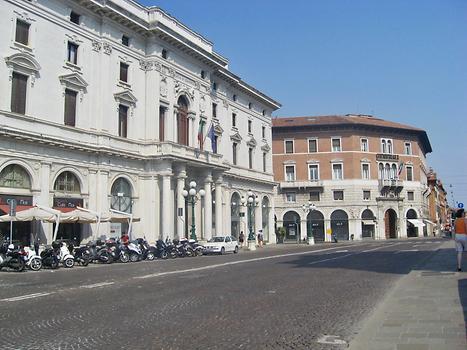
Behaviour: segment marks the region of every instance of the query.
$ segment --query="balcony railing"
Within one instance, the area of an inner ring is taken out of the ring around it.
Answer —
[[[284,189],[297,188],[321,188],[324,186],[322,181],[320,180],[310,180],[306,181],[284,181],[280,182],[280,187]]]
[[[402,181],[398,179],[380,179],[379,182],[379,187],[380,191],[390,189],[395,189],[399,191],[402,190],[403,186],[403,181]]]

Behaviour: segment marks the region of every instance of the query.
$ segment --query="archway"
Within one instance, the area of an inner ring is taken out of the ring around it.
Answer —
[[[131,185],[128,180],[122,177],[118,177],[114,182],[111,189],[111,201],[110,206],[112,209],[127,213],[132,213],[132,189]],[[122,233],[128,233],[129,228],[129,224],[125,222],[126,223],[111,223],[111,236],[116,237],[120,237]]]
[[[308,213],[307,218],[307,236],[311,235],[313,236],[315,241],[318,242],[323,242],[325,239],[324,220],[324,216],[321,212],[317,210],[313,210]]]
[[[0,173],[0,189],[2,193],[0,196],[0,215],[4,215],[9,213],[9,204],[10,200],[15,200],[17,205],[16,210],[19,211],[25,209],[33,205],[33,200],[31,190],[31,179],[29,174],[25,168],[17,164],[10,164],[3,169]],[[30,245],[31,241],[31,234],[32,228],[31,221],[25,222],[14,222],[12,228],[12,238],[13,242],[25,245]],[[0,224],[0,241],[10,237],[10,222],[4,222]]]
[[[300,218],[299,214],[294,211],[289,211],[287,212],[286,212],[283,218],[283,226],[284,226],[286,230],[286,234],[285,239],[287,240],[300,241]]]
[[[179,144],[188,146],[189,135],[188,118],[188,99],[184,96],[180,96],[177,102],[178,107],[177,108],[177,140]]]
[[[392,209],[388,209],[385,213],[385,219],[384,217],[385,223],[385,235],[387,239],[392,238],[397,238],[397,216],[396,212]]]
[[[268,197],[263,197],[263,198],[261,206],[262,206],[262,223],[263,237],[264,241],[269,241],[269,221],[270,207],[270,203]]]
[[[339,240],[349,240],[349,239],[348,216],[346,212],[342,210],[339,209],[334,211],[331,215],[331,223],[332,235],[333,235]]]
[[[230,204],[231,210],[231,235],[238,238],[241,230],[240,227],[240,195],[236,192],[232,195]],[[245,237],[247,236],[247,232],[244,232]]]
[[[375,237],[375,217],[373,213],[370,209],[366,209],[362,212],[361,216],[362,238],[363,239],[369,238],[370,239],[374,239]]]
[[[407,212],[406,216],[407,220],[407,237],[418,237],[419,233],[418,230],[417,221],[415,221],[418,217],[416,211],[413,209],[409,209]]]

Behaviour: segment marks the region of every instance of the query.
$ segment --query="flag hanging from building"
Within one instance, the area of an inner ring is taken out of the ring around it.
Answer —
[[[207,135],[211,140],[212,151],[213,153],[217,153],[217,137],[215,134],[214,125],[212,122],[211,125]]]
[[[201,119],[199,123],[198,134],[198,141],[200,150],[203,150],[203,146],[204,142],[203,132],[204,126],[206,122],[205,121]]]
[[[401,161],[398,168],[398,177],[401,175],[404,165],[403,161],[402,163]]]

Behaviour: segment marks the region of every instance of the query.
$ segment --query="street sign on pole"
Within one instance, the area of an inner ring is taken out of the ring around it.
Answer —
[[[463,209],[464,208],[464,204],[462,203],[458,203],[458,207],[459,209]]]
[[[9,205],[9,215],[12,219],[13,216],[16,216],[16,209],[17,203],[16,199],[8,199],[7,201]],[[13,221],[14,220],[10,219],[10,234],[9,241],[10,245],[12,243],[13,227]]]

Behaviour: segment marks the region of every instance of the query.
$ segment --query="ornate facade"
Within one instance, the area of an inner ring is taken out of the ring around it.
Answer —
[[[0,40],[0,92],[0,209],[5,211],[7,199],[14,198],[25,207],[35,204],[64,209],[79,206],[106,213],[111,208],[132,214],[141,220],[134,224],[134,233],[151,241],[161,238],[186,236],[194,219],[198,237],[206,239],[217,233],[238,235],[241,230],[246,232],[249,224],[240,200],[250,188],[260,200],[253,217],[254,230],[264,229],[266,239],[275,241],[273,226],[273,185],[271,143],[271,113],[281,105],[246,83],[228,69],[228,60],[214,51],[212,43],[160,9],[144,7],[131,0],[92,0],[70,1],[48,0],[6,0],[1,3],[0,27],[3,34]],[[30,234],[38,234],[43,241],[51,241],[52,224],[36,222],[15,225],[16,238],[27,242]],[[68,224],[61,227],[60,236],[84,240],[95,238],[95,224]],[[196,202],[194,218],[182,193],[193,179],[206,194]],[[108,236],[127,230],[125,225],[105,223],[101,231]]]

